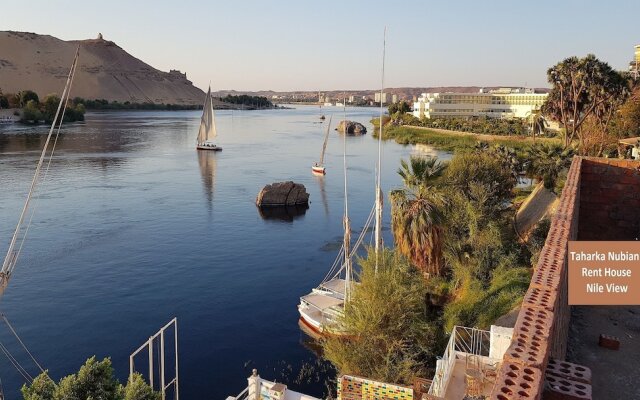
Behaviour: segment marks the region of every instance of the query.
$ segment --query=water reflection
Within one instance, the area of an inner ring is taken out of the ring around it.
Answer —
[[[211,151],[197,151],[197,155],[204,191],[207,201],[207,206],[211,211],[212,207],[214,194],[215,180],[216,168],[217,162],[215,153]]]
[[[322,336],[312,330],[300,319],[298,321],[298,325],[303,334],[302,334],[300,338],[300,342],[304,348],[310,351],[318,357],[321,358],[323,354],[321,342]]]
[[[324,175],[318,175],[314,174],[315,179],[318,184],[321,196],[321,201],[322,201],[325,214],[327,216],[329,215],[329,211],[328,202],[325,185]]]
[[[297,219],[305,215],[308,205],[295,205],[291,206],[284,206],[262,207],[257,207],[260,215],[264,220],[271,220],[287,222],[292,222]]]
[[[440,152],[433,147],[434,146],[423,144],[415,144],[411,153],[416,156],[429,157],[437,157],[441,155],[441,152]]]

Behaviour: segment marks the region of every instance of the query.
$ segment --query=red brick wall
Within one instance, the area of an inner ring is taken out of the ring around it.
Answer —
[[[582,162],[580,208],[580,231],[578,236],[579,240],[634,240],[640,237],[640,162],[628,160],[589,158],[584,158]]]
[[[560,200],[558,208],[551,222],[550,230],[533,273],[529,289],[525,295],[514,329],[512,342],[503,359],[503,366],[499,372],[490,398],[500,400],[522,398],[541,399],[543,395],[547,365],[550,358],[561,360],[565,359],[570,315],[567,287],[567,246],[569,240],[633,240],[640,235],[640,162],[636,161],[578,157],[574,156]],[[529,382],[525,385],[518,385],[518,379],[523,378]],[[586,384],[581,387],[591,388]]]

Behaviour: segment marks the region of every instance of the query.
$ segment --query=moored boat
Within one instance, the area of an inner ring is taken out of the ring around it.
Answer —
[[[353,284],[353,277],[350,222],[348,216],[347,176],[346,159],[346,138],[343,143],[344,192],[344,216],[343,220],[344,234],[342,247],[325,279],[307,295],[300,297],[298,308],[301,323],[319,335],[337,335],[342,336],[349,335],[340,322],[345,306],[349,300]],[[327,127],[327,132],[321,155],[321,163],[323,160],[330,128],[330,121]]]

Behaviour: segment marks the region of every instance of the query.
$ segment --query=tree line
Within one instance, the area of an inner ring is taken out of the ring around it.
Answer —
[[[36,124],[43,122],[48,124],[52,123],[60,102],[60,98],[55,94],[48,95],[41,101],[37,93],[30,90],[26,90],[15,94],[0,94],[0,108],[20,108],[20,111],[13,113],[20,116],[20,121],[24,123]],[[84,104],[73,101],[69,101],[65,106],[64,110],[63,121],[68,122],[83,121],[86,110]]]
[[[274,108],[273,103],[267,98],[262,96],[238,95],[232,95],[228,95],[220,98],[222,102],[250,107],[255,108]]]

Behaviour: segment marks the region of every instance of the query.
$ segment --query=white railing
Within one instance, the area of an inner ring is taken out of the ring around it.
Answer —
[[[249,394],[249,387],[247,387],[239,394],[235,397],[232,398],[235,400],[245,400],[248,398]]]
[[[490,348],[490,332],[473,328],[455,326],[452,332],[446,349],[442,358],[437,361],[435,376],[429,389],[428,394],[444,398],[449,381],[455,367],[456,359],[456,353],[462,353],[478,355],[488,357]]]

